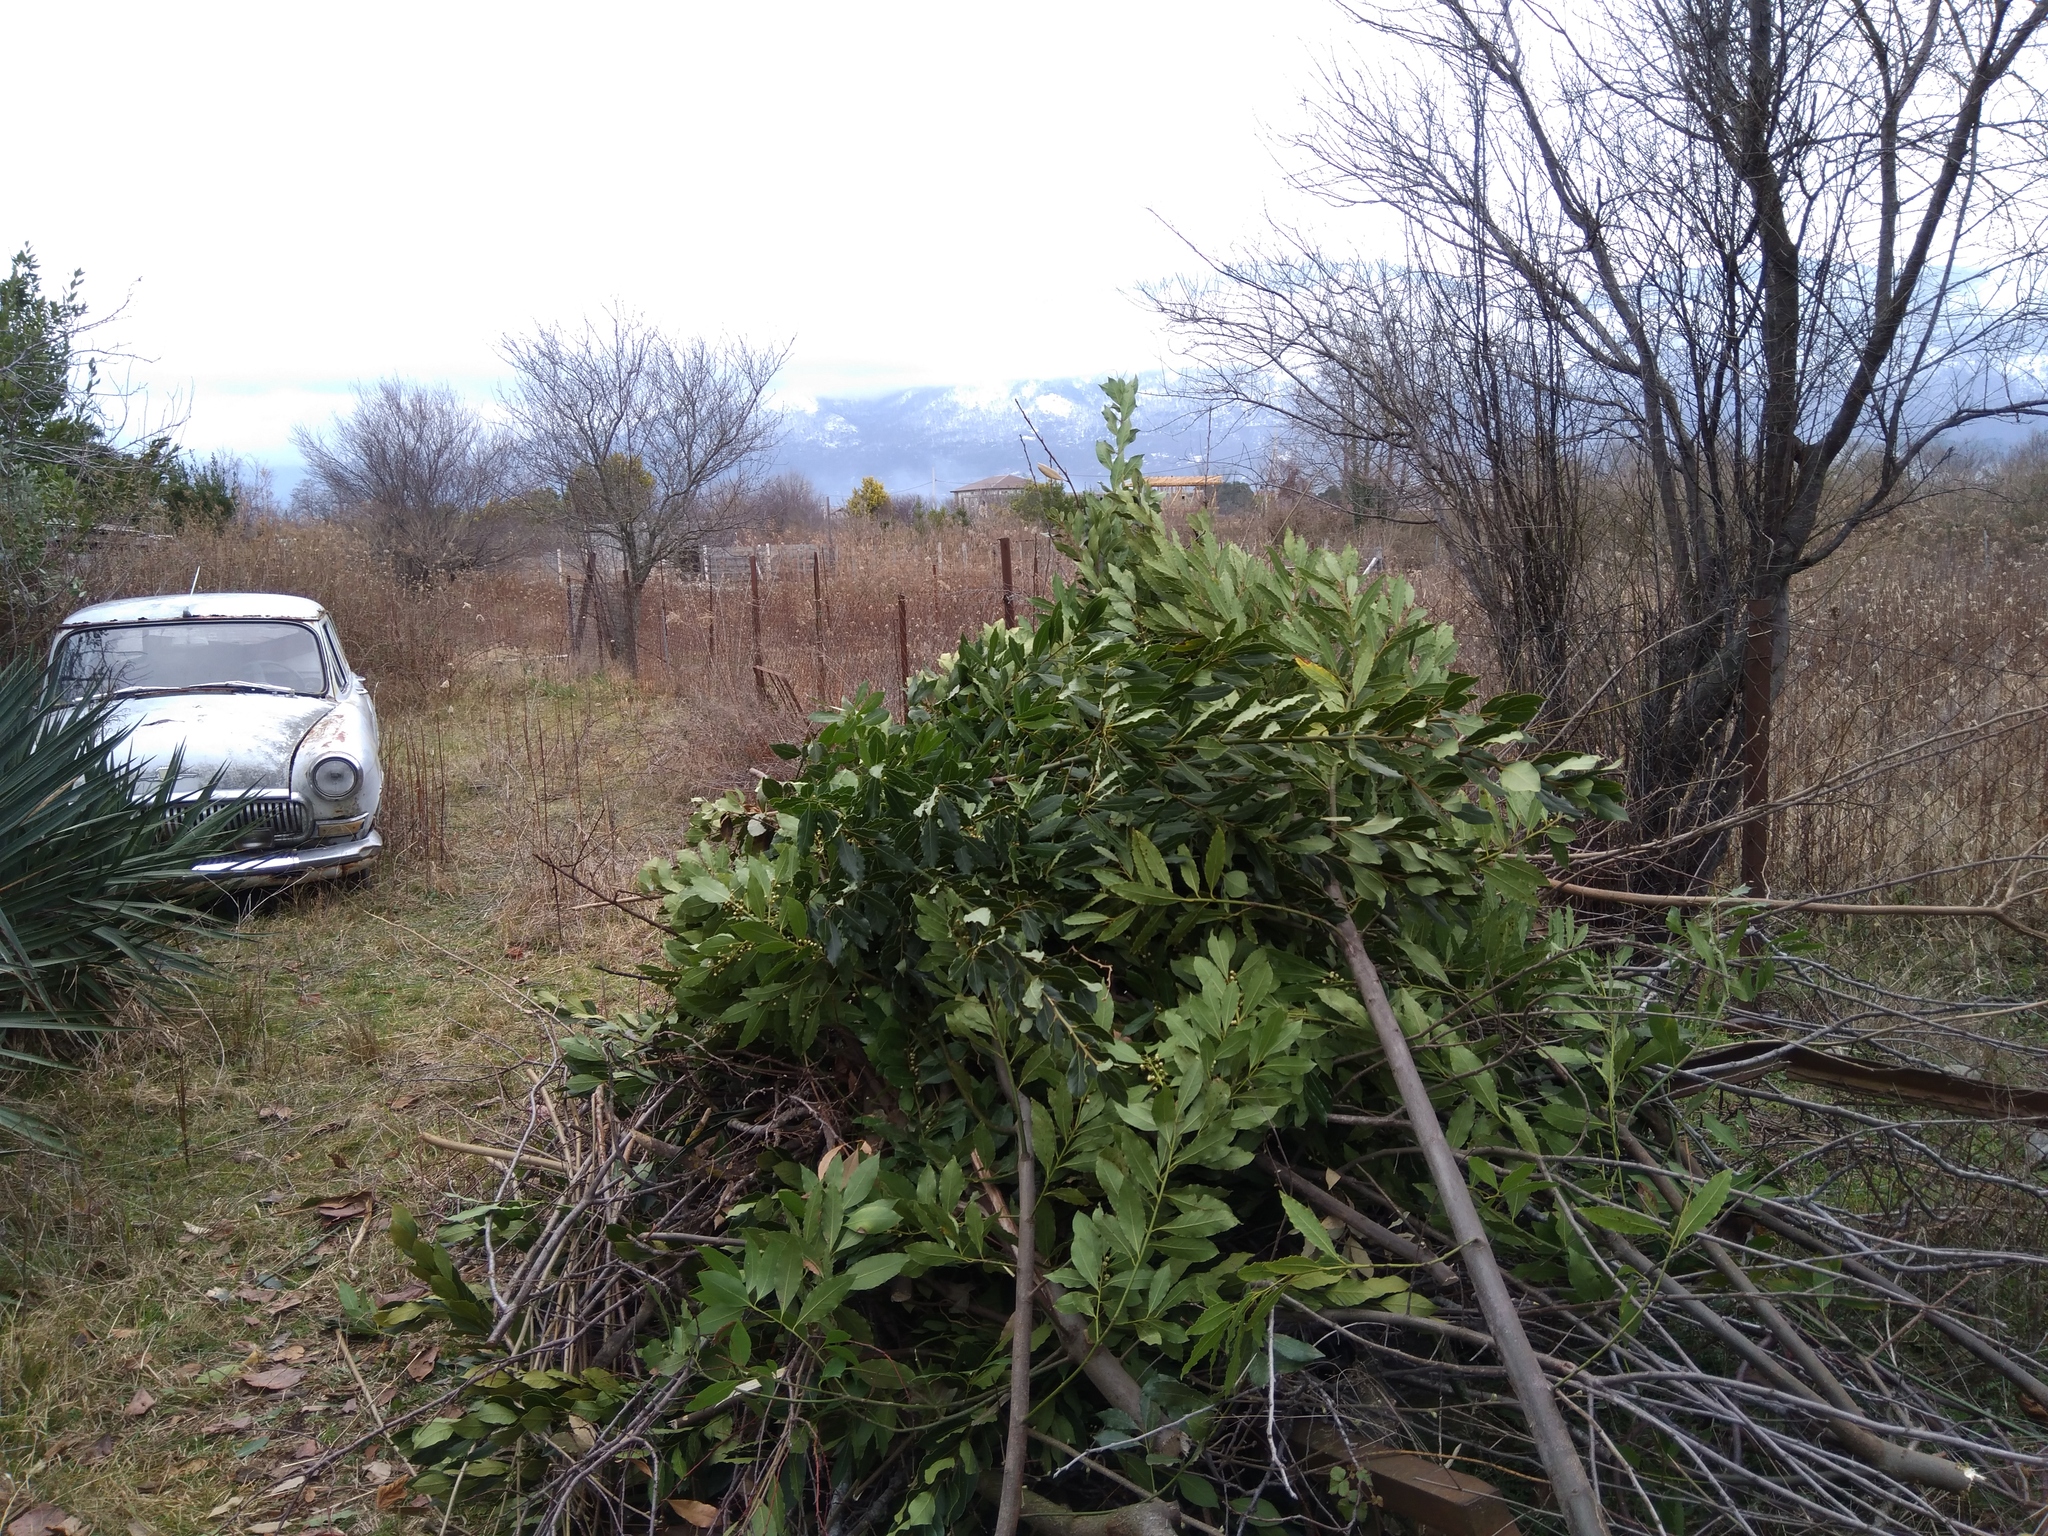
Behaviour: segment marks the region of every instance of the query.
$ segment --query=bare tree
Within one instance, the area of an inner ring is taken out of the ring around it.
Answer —
[[[2039,38],[2048,0],[1630,0],[1561,12],[1509,0],[1355,11],[1389,65],[1328,72],[1306,149],[1305,185],[1337,204],[1393,208],[1409,231],[1405,269],[1430,296],[1434,317],[1463,312],[1466,358],[1444,410],[1468,409],[1492,364],[1473,351],[1487,317],[1512,312],[1516,337],[1491,351],[1509,362],[1525,419],[1549,400],[1598,435],[1589,442],[1648,536],[1641,576],[1647,644],[1635,685],[1629,765],[1637,842],[1663,849],[1660,879],[1682,885],[1714,867],[1721,844],[1690,835],[1743,802],[1767,804],[1770,707],[1789,632],[1791,582],[1907,500],[1959,427],[2048,412],[2048,392],[2033,372],[2048,311],[2040,174],[2048,149],[2040,98]],[[1319,329],[1352,304],[1304,295],[1321,279],[1359,288],[1360,271],[1295,243],[1279,283],[1271,261],[1219,262],[1220,288],[1167,295],[1181,319],[1247,364],[1248,313],[1264,324],[1269,362],[1298,381],[1323,365],[1360,387],[1388,356]],[[1761,888],[1767,848],[1761,815],[1743,829],[1742,877]],[[1480,451],[1465,472],[1499,496],[1504,467]]]
[[[359,520],[404,581],[416,586],[495,563],[505,555],[510,517],[501,504],[510,483],[511,459],[506,441],[448,386],[428,386],[393,378],[357,388],[357,407],[322,433],[297,427],[292,438],[308,463],[314,503],[332,514]]]
[[[747,526],[778,534],[811,530],[823,522],[825,515],[825,499],[814,484],[801,472],[787,471],[772,476],[751,488],[741,512]]]
[[[1205,387],[1234,398],[1257,398],[1291,427],[1285,440],[1293,462],[1319,471],[1331,488],[1321,496],[1359,524],[1433,522],[1486,624],[1494,672],[1508,687],[1543,693],[1554,716],[1571,714],[1577,673],[1586,670],[1592,625],[1583,568],[1607,418],[1575,394],[1563,337],[1517,292],[1483,296],[1466,276],[1334,261],[1303,248],[1287,258],[1230,262],[1226,289],[1184,286],[1154,295],[1169,315],[1199,331],[1209,366]]]
[[[637,675],[639,615],[644,588],[663,561],[687,562],[709,536],[737,527],[745,476],[773,447],[780,423],[764,397],[788,353],[787,345],[757,349],[740,340],[675,342],[638,315],[614,310],[602,325],[588,321],[575,330],[543,326],[527,337],[506,337],[500,350],[517,375],[507,401],[531,470],[559,491],[580,537],[617,555],[624,607],[621,643],[629,668]]]

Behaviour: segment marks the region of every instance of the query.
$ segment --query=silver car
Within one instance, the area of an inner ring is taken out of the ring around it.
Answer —
[[[125,750],[156,777],[182,749],[178,793],[197,797],[210,783],[239,835],[227,855],[207,858],[193,868],[198,876],[238,886],[350,873],[372,865],[384,846],[376,822],[383,780],[376,715],[367,685],[349,666],[329,615],[311,599],[271,594],[217,593],[121,600],[97,604],[70,614],[54,640],[49,663],[52,695],[58,699],[113,698],[112,729],[126,730]]]

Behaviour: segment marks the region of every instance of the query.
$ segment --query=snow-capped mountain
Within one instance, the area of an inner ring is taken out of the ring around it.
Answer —
[[[825,398],[791,403],[776,469],[803,473],[836,503],[864,476],[873,476],[898,495],[944,496],[960,485],[999,473],[1030,475],[1036,465],[1053,460],[1078,484],[1098,483],[1101,473],[1093,445],[1106,434],[1100,410],[1106,402],[1097,380],[1028,380],[1000,388],[926,386],[859,398]],[[1213,411],[1167,394],[1163,378],[1141,377],[1137,448],[1154,474],[1247,474],[1264,439],[1264,430],[1219,407]]]

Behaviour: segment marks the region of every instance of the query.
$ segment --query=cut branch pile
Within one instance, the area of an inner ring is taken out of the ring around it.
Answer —
[[[1132,391],[1111,386],[1109,491],[1074,510],[1068,549],[1081,574],[1020,631],[994,626],[912,687],[907,724],[868,697],[822,722],[783,780],[702,806],[685,850],[645,873],[665,931],[662,1010],[610,1019],[567,1008],[562,1070],[538,1079],[517,1145],[435,1144],[504,1169],[499,1196],[426,1234],[393,1224],[432,1295],[377,1315],[377,1327],[443,1326],[470,1336],[464,1387],[406,1440],[417,1488],[453,1503],[514,1497],[537,1528],[636,1532],[664,1522],[754,1532],[1345,1530],[1393,1513],[1441,1531],[2010,1530],[2041,1502],[2048,1370],[2028,1352],[2042,1304],[2039,1183],[2020,1083],[1987,1091],[1969,1015],[1861,989],[1800,954],[1742,961],[1738,938],[1672,913],[1666,941],[1633,944],[1550,905],[1533,849],[1567,868],[1573,823],[1616,812],[1606,766],[1591,757],[1514,755],[1534,699],[1473,700],[1445,631],[1422,620],[1397,582],[1363,583],[1352,559],[1291,545],[1267,558],[1166,534],[1129,449]]]

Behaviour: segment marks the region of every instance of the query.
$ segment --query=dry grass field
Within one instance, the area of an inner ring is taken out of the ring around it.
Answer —
[[[0,1508],[55,1503],[102,1536],[380,1529],[427,1514],[403,1489],[401,1460],[375,1435],[383,1412],[433,1390],[451,1363],[401,1341],[345,1340],[336,1284],[388,1295],[408,1282],[381,1230],[396,1207],[439,1214],[496,1189],[490,1165],[422,1143],[419,1133],[485,1143],[526,1104],[525,1064],[548,1059],[550,1024],[537,991],[630,1005],[652,931],[601,900],[676,839],[692,798],[745,780],[817,705],[863,685],[894,692],[903,643],[915,668],[1002,612],[997,538],[1008,535],[1019,612],[1058,565],[1044,536],[1026,527],[871,531],[763,556],[759,686],[749,584],[658,583],[638,681],[605,664],[594,625],[571,653],[572,608],[551,569],[483,575],[422,595],[381,582],[343,532],[279,524],[121,552],[92,594],[201,587],[300,591],[326,602],[378,696],[386,733],[388,862],[364,884],[310,889],[223,912],[234,932],[208,945],[214,976],[146,1011],[75,1072],[30,1085],[71,1132],[78,1160],[0,1159]],[[2032,546],[1974,521],[1930,519],[1831,568],[1802,595],[1797,648],[1780,724],[1780,788],[1845,780],[1840,790],[1785,812],[1777,833],[1783,890],[1851,890],[1937,869],[1911,887],[1916,899],[1975,900],[2035,866],[2048,826],[2048,575]],[[1904,973],[1959,972],[1978,988],[2026,986],[2036,957],[2010,934],[1984,925],[1915,925],[1874,934],[1820,927]],[[1425,534],[1380,547],[1455,624],[1476,624]],[[308,1486],[297,1469],[323,1448],[358,1443],[337,1477]],[[1934,743],[1885,775],[1858,778],[1856,765],[1924,738]]]

